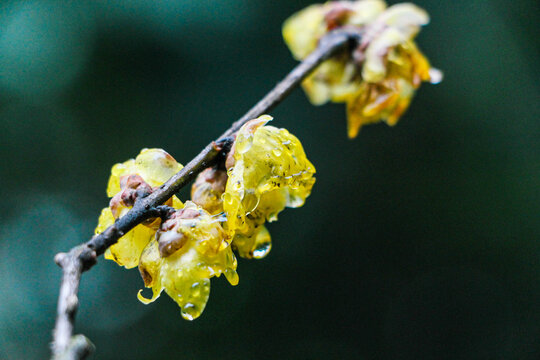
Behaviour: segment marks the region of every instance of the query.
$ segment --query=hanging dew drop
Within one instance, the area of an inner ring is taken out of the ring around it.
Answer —
[[[270,234],[265,226],[261,226],[256,236],[252,254],[254,259],[260,259],[266,256],[270,252],[271,248],[271,238]]]
[[[198,317],[200,314],[197,307],[192,303],[188,303],[182,308],[181,312],[183,318],[187,320],[192,320]]]
[[[271,242],[265,242],[263,243],[257,244],[257,246],[253,252],[253,258],[258,259],[260,259],[264,257],[270,252],[271,248]]]

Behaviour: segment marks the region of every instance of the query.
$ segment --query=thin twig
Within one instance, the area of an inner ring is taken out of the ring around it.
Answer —
[[[346,47],[350,42],[358,43],[360,37],[358,33],[339,31],[328,34],[320,40],[318,48],[299,64],[261,100],[216,140],[207,145],[203,150],[180,171],[149,195],[136,201],[132,209],[103,232],[95,236],[89,241],[74,248],[67,253],[59,253],[55,258],[56,263],[62,268],[63,274],[58,303],[56,325],[54,330],[52,347],[53,359],[85,359],[93,350],[93,346],[88,339],[81,335],[73,336],[73,331],[75,316],[78,306],[78,299],[77,295],[81,276],[83,272],[91,268],[96,262],[96,257],[102,254],[122,236],[137,225],[159,213],[158,205],[163,203],[196,177],[203,170],[212,165],[229,151],[233,136],[246,122],[263,114],[281,102],[295,88],[322,62]]]

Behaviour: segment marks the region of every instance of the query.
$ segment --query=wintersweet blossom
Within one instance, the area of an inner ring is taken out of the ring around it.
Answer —
[[[107,188],[107,195],[112,198],[108,207],[103,209],[98,220],[98,224],[95,230],[95,234],[99,234],[114,223],[114,221],[124,215],[133,205],[137,197],[152,192],[153,188],[161,185],[173,175],[182,169],[182,165],[176,162],[174,158],[162,149],[143,149],[137,157],[114,165],[112,169]],[[117,243],[109,248],[104,255],[105,259],[113,260],[121,266],[129,269],[137,266],[142,251],[154,236],[159,225],[159,219],[138,225],[119,239]],[[178,208],[183,206],[182,202],[174,195],[166,204]]]
[[[361,37],[361,41],[353,51],[344,51],[324,62],[309,76],[305,79],[302,85],[311,102],[317,106],[330,101],[347,103],[348,136],[354,139],[363,125],[383,121],[390,125],[394,125],[407,109],[416,90],[425,80],[435,84],[442,80],[442,73],[432,67],[413,41],[422,26],[429,22],[429,16],[425,11],[410,3],[397,4],[387,8],[383,0],[359,0],[330,2],[320,5],[312,5],[289,18],[283,25],[283,36],[294,57],[300,60],[304,58],[315,49],[321,37],[333,30],[341,29],[358,33]]]
[[[228,179],[223,197],[223,207],[226,218],[225,228],[233,238],[233,244],[240,256],[261,258],[267,254],[271,246],[269,233],[263,226],[266,221],[275,221],[279,212],[286,207],[301,207],[311,192],[314,182],[315,167],[307,158],[300,141],[286,130],[266,125],[272,118],[266,114],[247,123],[239,130],[226,164],[228,168]]]
[[[153,294],[150,299],[144,298],[139,290],[138,298],[142,302],[147,304],[156,300],[163,290],[180,306],[182,315],[185,319],[192,320],[198,317],[203,311],[207,303],[210,291],[210,278],[224,274],[231,285],[237,285],[239,280],[236,272],[237,262],[219,220],[191,201],[187,201],[183,209],[177,210],[169,219],[162,223],[155,238],[145,248],[140,258],[139,269],[145,285],[152,289]]]

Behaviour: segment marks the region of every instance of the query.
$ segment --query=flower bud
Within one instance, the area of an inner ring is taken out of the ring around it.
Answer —
[[[199,174],[194,183],[191,190],[191,200],[195,203],[200,206],[213,215],[221,213],[223,210],[222,201],[221,197],[224,192],[227,181],[227,172],[223,170],[219,170],[214,168],[208,168]]]

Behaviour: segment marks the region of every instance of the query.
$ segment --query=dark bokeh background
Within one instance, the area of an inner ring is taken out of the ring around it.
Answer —
[[[314,192],[303,208],[283,211],[279,222],[269,225],[275,249],[262,261],[239,260],[240,285],[231,288],[223,278],[213,279],[211,297],[203,316],[192,323],[182,320],[177,306],[166,295],[150,306],[141,305],[135,296],[142,283],[136,270],[126,271],[103,259],[83,278],[77,328],[97,345],[96,359],[540,359],[540,161],[538,4],[534,1],[417,0],[433,17],[417,40],[434,65],[445,71],[445,80],[439,86],[423,85],[407,114],[394,129],[382,124],[364,128],[356,140],[346,139],[344,105],[311,106],[299,89],[274,111],[274,125],[287,128],[301,139],[318,172]],[[281,39],[281,22],[311,1],[195,1],[105,0],[70,2],[33,0],[0,2],[0,171],[2,211],[0,234],[0,359],[38,359],[47,358],[61,271],[52,263],[53,255],[91,237],[100,209],[108,203],[104,190],[111,166],[136,155],[142,147],[162,147],[184,164],[252,105],[296,64]]]

